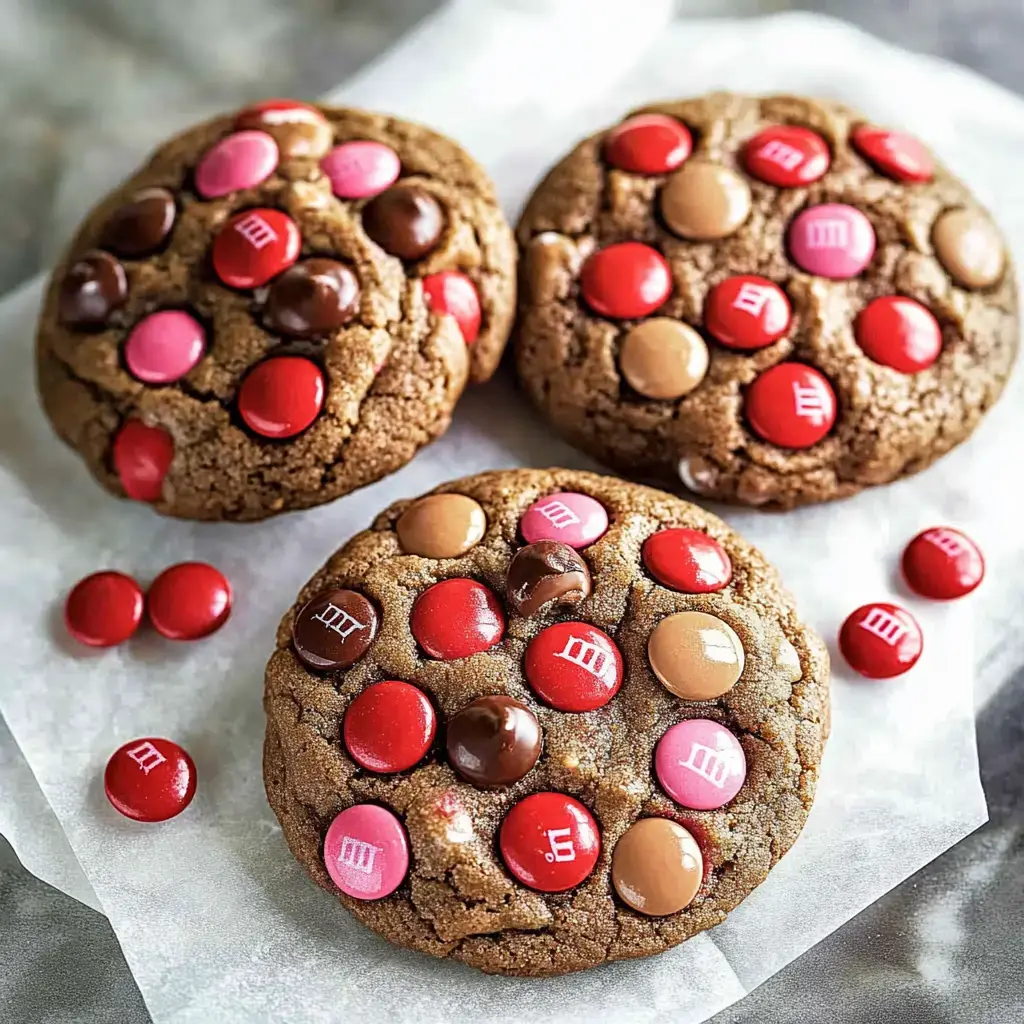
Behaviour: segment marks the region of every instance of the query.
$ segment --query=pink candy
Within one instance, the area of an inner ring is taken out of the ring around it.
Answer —
[[[684,807],[699,810],[709,810],[722,807],[734,798],[746,779],[746,761],[741,745],[731,731],[709,719],[690,719],[669,728],[659,742],[655,754],[655,771],[660,785],[674,801]]]
[[[208,199],[220,197],[235,191],[251,188],[266,180],[275,170],[279,161],[278,147],[274,139],[267,133],[255,130],[246,130],[232,134],[221,140],[205,153],[195,170],[195,187],[201,196]]]
[[[876,242],[874,230],[869,220],[860,210],[845,204],[823,204],[803,210],[791,223],[788,233],[789,250],[793,260],[802,269],[812,274],[831,279],[845,279],[854,277],[865,269],[874,254]]]
[[[399,157],[391,148],[379,142],[360,140],[340,144],[330,151],[321,161],[321,168],[331,181],[332,190],[337,197],[343,199],[359,199],[373,196],[385,190],[398,178],[401,168]]]
[[[520,523],[521,533],[528,544],[542,540],[559,541],[577,549],[585,547],[597,541],[608,529],[608,516],[604,507],[594,499],[586,495],[574,492],[559,492],[542,498],[532,504],[523,516]]]
[[[205,331],[197,321],[183,311],[165,310],[147,316],[136,325],[125,342],[124,357],[129,370],[136,379],[151,384],[167,384],[178,380],[189,372],[201,359],[205,350]]]
[[[330,877],[343,892],[356,899],[367,900],[380,899],[394,892],[405,877],[409,863],[408,841],[403,826],[393,813],[376,804],[357,804],[341,812],[334,820],[327,831],[324,847],[324,861]]]

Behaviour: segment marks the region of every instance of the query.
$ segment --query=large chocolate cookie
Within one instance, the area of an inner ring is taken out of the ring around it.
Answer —
[[[700,99],[654,105],[578,145],[538,186],[517,230],[524,257],[517,363],[522,382],[536,404],[569,440],[608,464],[644,479],[676,483],[709,498],[777,508],[842,497],[922,469],[969,436],[1001,393],[1018,346],[1016,283],[1003,240],[971,193],[910,136],[878,128],[838,103],[793,97],[754,98],[715,93]]]
[[[190,518],[249,520],[328,501],[394,471],[448,427],[452,410],[467,381],[489,378],[500,360],[514,309],[516,247],[486,174],[457,144],[429,129],[382,115],[275,100],[208,122],[172,139],[89,216],[50,282],[37,340],[38,383],[44,406],[59,435],[80,453],[98,480],[112,492],[151,503],[162,513]]]
[[[823,643],[797,617],[792,601],[761,554],[710,513],[659,491],[584,472],[507,470],[457,480],[418,500],[396,503],[331,557],[307,585],[282,623],[266,674],[264,771],[267,792],[291,850],[313,879],[370,928],[398,944],[508,975],[552,975],[662,951],[717,923],[761,882],[799,835],[812,801],[828,724],[828,659]]]

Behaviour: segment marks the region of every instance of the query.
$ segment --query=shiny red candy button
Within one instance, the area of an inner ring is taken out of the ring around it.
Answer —
[[[300,356],[281,356],[268,359],[256,366],[244,379],[238,392],[238,410],[246,425],[257,434],[274,439],[283,439],[295,436],[306,429],[315,421],[323,406],[325,394],[325,382],[323,373],[312,361]]]
[[[653,175],[667,173],[676,169],[690,156],[692,149],[692,137],[687,127],[676,119],[662,114],[642,114],[628,119],[609,131],[604,140],[604,154],[607,161],[616,168],[634,173]]]
[[[789,330],[791,319],[791,307],[785,292],[774,282],[755,275],[741,275],[726,279],[711,290],[705,302],[704,317],[707,328],[717,341],[730,348],[744,350],[755,350],[773,343]]]
[[[869,678],[878,679],[895,677],[911,669],[922,653],[923,639],[919,625],[911,614],[898,606],[886,603],[875,603],[861,606],[846,619],[839,633],[839,647],[850,668]]]
[[[564,622],[547,627],[530,642],[525,655],[525,674],[532,689],[546,703],[559,710],[571,712],[584,712],[604,706],[620,690],[623,674],[623,659],[614,641],[601,630],[580,622]]]
[[[104,787],[108,800],[119,813],[134,820],[146,822],[162,822],[181,813],[193,799],[197,782],[195,764],[187,752],[171,740],[152,737],[132,740],[119,748],[109,759],[104,775]]]
[[[927,308],[914,300],[899,296],[885,296],[874,300],[860,312],[855,322],[855,337],[860,348],[875,362],[907,374],[917,373],[931,366],[940,355],[942,344],[941,328],[935,318]]]
[[[499,601],[491,590],[474,580],[463,578],[455,578],[442,581],[430,587],[417,598],[411,613],[411,630],[416,640],[430,657],[443,660],[464,658],[491,648],[501,640],[506,625]]]
[[[516,879],[533,889],[544,892],[563,892],[579,884],[592,873],[600,853],[600,834],[596,821],[583,804],[569,796],[555,792],[540,792],[527,797],[514,805],[502,823],[499,836],[499,844],[504,862]]]
[[[826,436],[836,420],[836,396],[827,379],[817,369],[798,363],[781,363],[761,374],[747,390],[745,402],[746,417],[753,431],[765,441],[786,448],[799,449],[811,447]]]
[[[198,562],[178,563],[166,569],[153,581],[146,595],[147,609],[154,628],[166,638],[174,640],[195,640],[206,636],[219,629],[231,614],[232,592],[229,582],[221,572],[209,564]]]
[[[453,317],[458,325],[466,344],[471,345],[478,338],[481,322],[481,310],[478,293],[475,285],[467,275],[457,271],[444,271],[427,276],[423,281],[424,294],[429,308],[437,314],[447,314]]]
[[[212,248],[213,269],[224,284],[237,289],[254,289],[265,284],[296,261],[299,255],[302,241],[298,226],[284,212],[266,208],[243,210],[231,218],[215,238]]]
[[[860,125],[851,133],[851,142],[860,154],[884,174],[898,181],[920,183],[930,181],[934,173],[934,162],[926,147],[914,137],[901,132],[888,130],[868,125]]]
[[[707,534],[697,530],[685,528],[668,528],[654,534],[643,544],[642,555],[645,566],[654,578],[665,587],[685,593],[708,593],[721,590],[730,582],[732,575],[731,560],[719,543]]]
[[[916,593],[924,597],[937,600],[952,600],[969,594],[981,583],[985,572],[984,558],[978,546],[961,531],[948,527],[934,527],[922,531],[907,545],[902,558],[902,571],[909,587]]]
[[[583,299],[591,309],[603,316],[624,319],[632,319],[646,316],[663,304],[671,293],[672,281],[669,265],[662,255],[649,246],[638,242],[623,242],[610,245],[590,256],[583,266],[580,277],[580,285]]]
[[[363,767],[376,773],[395,773],[409,769],[425,756],[435,735],[436,717],[432,706],[422,690],[406,682],[388,680],[371,685],[360,693],[351,703],[345,716],[343,730],[345,744],[352,758]]]
[[[818,133],[804,127],[792,125],[778,125],[766,129],[748,141],[744,149],[743,161],[748,173],[759,180],[779,187],[794,188],[808,185],[820,179],[829,169],[831,158],[827,143]]]
[[[70,635],[80,643],[94,647],[110,647],[122,643],[135,633],[141,621],[144,608],[143,593],[138,583],[127,575],[114,571],[101,571],[86,577],[77,583],[68,595],[65,606],[65,624]]]
[[[146,502],[157,502],[162,496],[162,485],[174,457],[174,443],[170,435],[162,428],[148,426],[138,420],[127,420],[114,439],[112,455],[114,466],[125,494],[131,499]]]

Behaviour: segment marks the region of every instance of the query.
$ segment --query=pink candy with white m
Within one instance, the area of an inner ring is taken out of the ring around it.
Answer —
[[[329,826],[324,845],[324,863],[333,881],[346,894],[356,899],[369,900],[380,899],[395,891],[405,877],[409,863],[408,842],[404,828],[396,816],[385,808],[372,804],[357,804],[341,812]]]
[[[709,810],[724,806],[736,796],[745,781],[747,770],[743,749],[734,735],[722,725],[707,719],[692,719],[679,723],[667,730],[658,744],[655,755],[655,771],[661,786],[675,802],[690,809]]]

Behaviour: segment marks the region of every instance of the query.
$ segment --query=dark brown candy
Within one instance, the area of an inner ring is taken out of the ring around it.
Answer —
[[[586,563],[575,549],[559,541],[541,540],[525,546],[516,553],[509,566],[507,577],[507,597],[514,610],[521,616],[531,616],[549,604],[571,606],[582,602],[591,593],[591,578]]]
[[[93,327],[103,325],[112,311],[124,304],[128,294],[127,278],[124,268],[115,258],[103,251],[95,250],[86,253],[72,264],[65,276],[60,288],[58,308],[60,321],[69,327]]]
[[[351,320],[359,306],[359,283],[351,268],[340,262],[325,258],[310,258],[297,263],[276,278],[270,288],[264,310],[265,319],[271,329],[286,335],[303,338],[313,337],[333,330]]]
[[[479,698],[465,707],[452,718],[447,729],[447,754],[454,768],[471,783],[482,788],[510,785],[526,775],[537,761],[541,748],[541,730],[535,715],[524,705],[506,696],[494,695]]]
[[[165,188],[153,187],[143,189],[133,194],[129,201],[117,209],[105,225],[101,241],[102,246],[124,257],[139,257],[154,252],[162,245],[172,229],[176,214],[175,197]]]
[[[444,228],[445,218],[441,207],[433,195],[420,186],[412,184],[399,184],[385,191],[368,203],[363,210],[363,226],[369,237],[388,253],[406,260],[419,260],[435,247]]]
[[[329,671],[350,666],[365,654],[375,638],[379,624],[379,616],[374,606],[360,593],[345,589],[332,589],[317,595],[304,606],[294,620],[292,632],[295,652],[306,665],[318,671]]]

